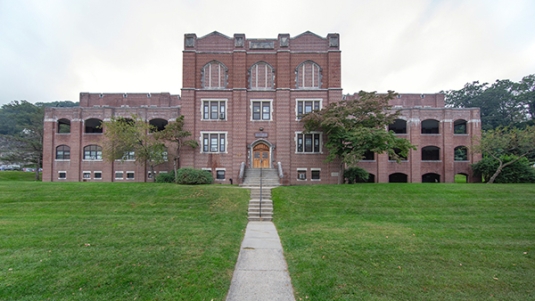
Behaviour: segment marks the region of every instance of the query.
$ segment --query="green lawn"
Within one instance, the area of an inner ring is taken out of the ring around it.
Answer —
[[[11,171],[0,171],[0,182],[3,181],[35,181],[35,173],[33,172],[12,171]]]
[[[183,186],[168,184],[140,183],[48,183],[25,181],[5,181],[0,181],[0,300],[223,300],[228,290],[247,220],[248,190],[227,186],[214,185],[202,186]]]
[[[535,300],[535,185],[435,184],[363,184],[359,185],[338,185],[282,187],[273,190],[275,220],[284,249],[297,300]]]

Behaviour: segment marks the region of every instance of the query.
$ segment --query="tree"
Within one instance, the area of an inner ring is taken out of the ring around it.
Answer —
[[[344,100],[330,104],[323,109],[306,114],[301,120],[306,131],[323,131],[327,138],[325,145],[329,152],[327,160],[332,162],[335,158],[340,160],[339,184],[341,183],[345,164],[355,166],[364,156],[367,151],[371,151],[375,153],[386,153],[399,162],[402,158],[407,156],[410,149],[417,149],[407,139],[399,138],[391,131],[387,131],[386,127],[394,122],[400,111],[392,112],[389,101],[397,95],[392,90],[383,95],[373,92],[360,91],[356,100]]]
[[[154,166],[165,162],[166,158],[166,149],[165,144],[158,140],[155,136],[151,134],[156,128],[149,124],[136,115],[132,115],[131,118],[117,117],[112,117],[111,120],[103,123],[105,140],[103,144],[103,156],[106,160],[111,161],[119,159],[124,160],[126,154],[134,152],[136,162],[145,166],[149,165],[154,181]]]
[[[498,168],[486,183],[493,183],[504,167],[511,165],[519,160],[535,153],[535,126],[528,126],[524,129],[514,128],[500,127],[494,130],[489,130],[483,133],[479,143],[475,148],[475,151],[481,153],[485,156],[491,157],[498,162]]]
[[[529,114],[531,118],[531,120],[535,120],[535,73],[524,77],[518,84],[518,95],[517,97],[522,104],[526,106]]]
[[[173,160],[174,173],[176,182],[178,175],[178,168],[180,168],[180,151],[183,146],[188,146],[194,148],[198,147],[198,142],[192,139],[186,139],[192,135],[191,132],[183,130],[184,122],[184,116],[182,115],[173,122],[166,125],[164,130],[154,133],[156,139],[161,140],[168,141],[176,144]]]
[[[498,176],[494,179],[494,183],[535,183],[535,169],[526,157],[517,159],[518,157],[514,155],[502,155],[501,158],[504,163],[505,164],[513,160],[516,161],[504,167]],[[472,169],[475,175],[480,176],[485,180],[489,180],[499,167],[499,162],[492,157],[486,155],[483,159],[472,165]]]
[[[32,163],[36,164],[35,179],[39,181],[39,170],[41,166],[43,149],[43,125],[44,107],[34,105],[24,100],[21,101],[12,101],[11,103],[3,105],[0,111],[0,134],[3,134],[8,145],[4,149],[2,160],[10,162],[25,163]]]

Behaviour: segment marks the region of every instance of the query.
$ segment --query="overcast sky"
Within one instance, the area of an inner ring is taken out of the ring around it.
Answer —
[[[268,1],[238,0],[215,1],[201,0],[0,0],[0,105],[16,100],[39,102],[66,100],[78,101],[80,92],[168,92],[179,95],[182,84],[182,54],[184,33],[196,33],[199,38],[215,30],[232,37],[234,33],[244,33],[247,38],[276,38],[279,33],[289,33],[292,37],[309,30],[325,38],[328,33],[339,33],[342,53],[342,86],[346,94],[361,90],[382,92],[393,90],[403,93],[434,93],[442,90],[461,89],[465,83],[475,81],[493,82],[497,79],[519,80],[524,76],[535,73],[535,0],[391,0],[272,0]]]

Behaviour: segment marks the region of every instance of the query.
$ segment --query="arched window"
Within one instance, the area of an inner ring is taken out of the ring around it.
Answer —
[[[390,124],[388,128],[389,131],[392,131],[397,134],[406,134],[407,132],[407,122],[404,120],[400,119],[396,119],[393,124]]]
[[[407,183],[408,181],[408,177],[406,174],[402,173],[394,173],[390,175],[389,176],[389,182],[392,183]]]
[[[462,119],[461,119],[454,121],[454,134],[467,134],[467,121]]]
[[[89,145],[84,147],[83,159],[86,160],[102,160],[102,147],[101,147],[97,145]]]
[[[312,61],[305,61],[299,65],[296,69],[296,88],[301,89],[316,88],[316,89],[321,87],[321,70],[320,66]]]
[[[103,131],[101,124],[102,124],[102,120],[95,118],[91,118],[86,120],[85,121],[85,133],[102,133]]]
[[[421,149],[421,155],[422,161],[439,161],[440,159],[440,148],[435,146],[427,146]]]
[[[57,129],[57,133],[70,133],[71,122],[67,119],[59,119],[57,123],[58,123]]]
[[[249,83],[250,89],[261,90],[274,89],[274,72],[272,67],[268,64],[264,62],[258,62],[251,67],[249,71]]]
[[[424,134],[438,134],[439,132],[439,121],[437,120],[432,119],[428,119],[421,122],[421,133]]]
[[[227,84],[227,79],[228,67],[217,61],[213,61],[208,63],[202,68],[202,72],[201,76],[202,80],[202,87],[205,89],[222,89],[226,88]]]
[[[467,147],[463,146],[459,146],[454,149],[454,160],[457,161],[467,161],[468,159],[468,151]]]
[[[70,160],[70,147],[66,145],[59,145],[61,146],[56,147],[56,159],[59,160]]]
[[[164,130],[166,125],[168,124],[168,121],[163,119],[157,118],[156,119],[152,119],[148,122],[151,126],[151,132],[155,132]]]
[[[440,175],[435,173],[428,173],[423,175],[422,176],[422,182],[425,183],[440,183]]]

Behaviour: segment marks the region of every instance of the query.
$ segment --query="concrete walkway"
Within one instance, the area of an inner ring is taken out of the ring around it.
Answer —
[[[283,253],[281,242],[274,224],[266,221],[261,222],[251,221],[247,226],[245,236],[243,240],[227,298],[226,301],[247,301],[274,300],[283,301],[288,300],[295,301],[293,293],[293,289]]]

